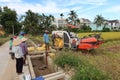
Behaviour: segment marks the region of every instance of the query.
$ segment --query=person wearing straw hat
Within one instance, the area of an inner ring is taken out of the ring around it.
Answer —
[[[45,45],[45,48],[47,52],[49,49],[49,39],[48,32],[50,31],[46,30],[45,31],[45,32],[43,36],[44,41]]]
[[[13,52],[15,53],[16,63],[16,71],[18,74],[22,74],[23,66],[23,62],[24,56],[22,50],[22,48],[18,45],[20,45],[22,41],[19,39],[14,39],[13,44]]]
[[[24,53],[24,58],[25,58],[23,62],[24,65],[26,65],[26,61],[25,63],[26,59],[26,56],[28,53],[27,45],[26,44],[27,38],[24,37],[21,39],[22,43],[21,42],[20,46],[22,49],[23,55]]]

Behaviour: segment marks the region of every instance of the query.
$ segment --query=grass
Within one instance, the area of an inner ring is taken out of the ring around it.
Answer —
[[[0,36],[0,46],[10,39],[10,36]]]
[[[108,75],[110,78],[110,80],[119,80],[120,78],[120,40],[116,40],[114,41],[110,41],[105,43],[100,46],[101,47],[91,52],[87,53],[83,53],[79,51],[72,51],[70,50],[64,51],[64,53],[73,54],[76,56],[79,56],[82,61],[86,64],[89,64],[86,66],[91,66],[92,65],[97,68],[97,69],[102,71],[103,73],[104,75],[104,73]],[[91,70],[92,74],[93,73],[95,72]],[[80,77],[80,73],[78,73],[79,75]],[[92,68],[91,68],[91,69],[95,70]],[[90,67],[86,67],[88,68]],[[88,76],[87,74],[86,76]],[[91,80],[93,80],[92,78]],[[84,67],[83,68],[84,70]]]
[[[30,35],[27,37],[35,42],[35,44],[43,44],[44,43],[43,40],[43,35],[41,36],[42,35],[38,35],[34,36]],[[51,39],[49,44],[52,45]],[[50,40],[51,38],[51,36],[49,35]]]
[[[101,38],[102,37],[103,37],[105,41],[115,40],[120,39],[120,32],[102,32]],[[82,37],[90,34],[94,34],[92,33],[78,33],[78,37],[82,38]]]
[[[95,50],[94,53],[95,55],[86,54],[86,55],[81,54],[80,56],[84,58],[84,59],[88,61],[99,69],[100,69],[106,73],[111,76],[112,80],[119,80],[120,78],[120,40],[116,40],[118,41],[111,41],[103,44],[100,48]]]

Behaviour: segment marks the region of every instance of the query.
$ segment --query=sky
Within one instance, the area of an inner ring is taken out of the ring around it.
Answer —
[[[52,15],[56,17],[56,18],[60,18],[60,14],[62,13],[64,14],[64,18],[68,17],[68,13],[69,14],[71,10],[74,10],[77,14],[79,18],[86,18],[92,21],[93,21],[96,15],[101,15],[106,19],[110,20],[119,19],[120,21],[120,0],[0,0],[0,5],[1,7],[6,6],[7,6],[13,10],[15,10],[16,11],[18,15],[25,15],[25,12],[29,11],[27,10],[32,10],[34,12],[41,14],[43,13],[47,15],[51,14]]]

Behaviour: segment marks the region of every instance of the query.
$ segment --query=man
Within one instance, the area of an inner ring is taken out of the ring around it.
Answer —
[[[21,39],[25,36],[25,32],[21,31],[19,37],[19,39]]]
[[[45,48],[47,52],[49,49],[49,39],[48,32],[50,31],[45,30],[45,32],[43,36],[44,41],[45,45]]]

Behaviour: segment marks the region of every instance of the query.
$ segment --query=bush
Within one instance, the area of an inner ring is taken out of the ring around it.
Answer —
[[[97,69],[93,66],[92,67],[89,63],[89,65],[79,65],[79,66],[76,70],[75,75],[72,76],[72,80],[110,80],[108,76],[104,73],[101,71]]]
[[[61,54],[57,56],[54,61],[55,63],[56,64],[60,67],[64,69],[66,65],[70,68],[75,67],[79,66],[78,65],[79,59],[74,56],[75,55],[69,54]]]
[[[81,27],[81,30],[78,32],[90,32],[91,30],[90,26],[88,26],[85,24],[84,23]]]
[[[109,28],[103,27],[102,31],[105,32],[110,32],[110,29]]]

